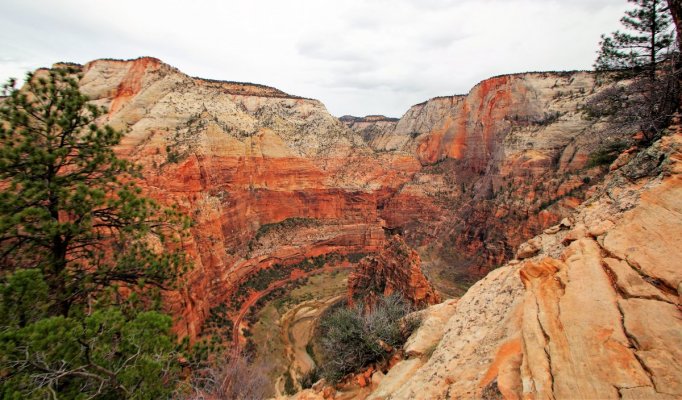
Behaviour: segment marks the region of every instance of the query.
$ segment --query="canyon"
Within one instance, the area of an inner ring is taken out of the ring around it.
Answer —
[[[374,372],[366,390],[357,398],[380,399],[435,399],[466,398],[498,399],[569,398],[609,399],[673,399],[682,397],[680,354],[682,347],[682,321],[680,314],[682,279],[678,239],[682,229],[682,128],[678,125],[670,135],[629,158],[627,163],[614,162],[612,171],[593,196],[576,209],[573,215],[528,241],[516,258],[488,274],[455,303],[447,302],[423,310],[424,321],[402,349],[408,355],[386,372]],[[297,394],[296,399],[323,399],[324,393],[308,390]],[[340,390],[337,398],[349,398]]]
[[[422,305],[462,296],[425,309],[421,327],[405,345],[406,358],[360,393],[375,398],[553,398],[579,392],[584,397],[640,398],[658,395],[679,396],[680,377],[659,363],[675,363],[679,347],[679,251],[673,243],[680,228],[679,132],[649,149],[628,149],[610,166],[594,163],[594,154],[620,139],[603,133],[600,122],[586,118],[581,105],[601,89],[590,72],[546,72],[505,75],[481,81],[467,94],[433,98],[410,108],[400,119],[377,116],[335,118],[320,101],[294,96],[263,85],[195,79],[152,57],[130,60],[95,60],[80,67],[80,90],[108,112],[101,121],[126,133],[116,153],[142,166],[141,189],[161,204],[175,206],[193,220],[183,246],[194,262],[181,290],[168,294],[165,302],[176,317],[175,332],[196,341],[212,329],[211,321],[221,320],[230,330],[223,332],[233,347],[249,346],[248,333],[263,302],[272,301],[286,286],[319,273],[354,269],[347,280],[353,285],[379,284],[412,295]],[[310,367],[300,338],[311,336],[308,316],[320,314],[345,292],[336,287],[311,306],[282,320],[284,330],[296,332],[288,347],[294,365]],[[299,398],[324,398],[324,393],[308,389]],[[386,281],[373,279],[376,270],[386,270]],[[656,323],[647,327],[645,316],[656,312]],[[618,376],[609,367],[616,360],[623,365]],[[576,359],[591,368],[574,370]],[[406,263],[412,268],[395,274]],[[588,318],[581,310],[595,310]]]

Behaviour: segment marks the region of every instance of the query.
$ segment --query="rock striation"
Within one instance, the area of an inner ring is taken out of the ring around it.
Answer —
[[[182,335],[197,336],[212,307],[230,301],[240,282],[255,271],[277,264],[295,263],[307,258],[330,253],[348,254],[373,252],[381,248],[386,239],[376,205],[392,189],[408,180],[421,165],[409,155],[376,154],[363,139],[329,114],[319,101],[292,96],[273,88],[254,84],[214,81],[190,77],[156,59],[147,57],[134,60],[97,60],[82,66],[81,90],[96,104],[109,110],[104,121],[126,133],[117,153],[142,165],[144,179],[140,183],[148,194],[167,205],[175,205],[192,218],[194,224],[185,247],[195,260],[195,266],[188,278],[187,288],[170,301],[183,323],[175,328]]]
[[[388,227],[401,229],[410,245],[422,248],[429,254],[427,268],[457,281],[470,282],[514,256],[514,250],[524,241],[567,216],[585,197],[593,184],[599,181],[604,171],[588,166],[589,154],[612,140],[600,134],[593,122],[584,118],[579,106],[595,92],[594,77],[586,72],[568,73],[529,73],[495,77],[479,83],[466,95],[438,97],[412,107],[392,129],[379,124],[368,145],[380,152],[402,152],[415,155],[423,167],[411,181],[400,187],[383,208],[381,214]],[[348,125],[361,134],[369,129],[366,121],[362,126]],[[449,271],[443,272],[439,264],[449,265]]]

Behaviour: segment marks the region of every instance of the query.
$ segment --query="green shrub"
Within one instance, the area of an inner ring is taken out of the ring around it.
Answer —
[[[341,307],[333,310],[323,317],[320,323],[321,345],[322,357],[324,361],[322,376],[330,382],[338,382],[346,375],[356,371],[372,362],[386,361],[391,353],[390,349],[395,349],[403,345],[409,336],[419,324],[419,320],[412,316],[407,316],[412,310],[406,301],[397,294],[382,298],[372,309],[366,311],[362,303],[353,308]]]
[[[610,165],[628,145],[624,142],[620,141],[615,141],[617,142],[610,143],[594,152],[589,155],[588,167],[592,167],[606,165]]]
[[[285,381],[284,390],[285,394],[290,395],[294,395],[296,392],[296,388],[294,384],[294,380],[292,379],[291,375],[288,371],[285,375]]]
[[[321,372],[319,368],[315,367],[306,373],[300,378],[299,382],[302,388],[305,389],[311,388],[321,377]]]

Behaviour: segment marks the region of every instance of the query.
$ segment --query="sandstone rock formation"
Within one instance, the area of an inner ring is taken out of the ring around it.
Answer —
[[[97,104],[109,109],[105,122],[127,132],[117,152],[143,165],[144,189],[164,204],[176,205],[191,217],[194,223],[186,249],[195,256],[195,267],[184,292],[178,294],[171,302],[184,322],[176,328],[181,335],[197,336],[211,308],[229,300],[239,281],[258,269],[278,263],[296,262],[306,258],[332,252],[344,254],[373,252],[384,243],[382,224],[377,212],[377,202],[392,188],[410,179],[420,164],[413,158],[405,155],[375,154],[361,138],[328,113],[319,101],[292,96],[273,88],[251,84],[212,81],[189,77],[152,57],[128,61],[96,60],[82,67],[81,90]]]
[[[409,244],[429,254],[427,268],[449,279],[472,282],[471,276],[478,277],[512,257],[519,244],[565,217],[585,198],[593,183],[599,182],[603,170],[588,167],[589,154],[610,140],[582,116],[578,106],[591,96],[595,88],[592,75],[585,72],[571,73],[528,73],[491,78],[478,84],[466,95],[438,97],[412,107],[394,126],[378,120],[375,130],[370,129],[371,120],[348,123],[349,127],[369,139],[370,146],[377,151],[416,155],[423,168],[382,205],[381,214],[388,228],[400,228]],[[446,272],[438,265],[449,265]]]
[[[347,254],[374,253],[383,247],[387,233],[401,233],[409,245],[418,249],[438,288],[451,295],[459,293],[490,269],[513,257],[515,248],[526,239],[542,231],[572,212],[603,172],[600,168],[584,168],[588,155],[601,142],[590,122],[581,118],[577,107],[594,89],[589,73],[536,73],[493,78],[478,84],[468,95],[432,99],[411,109],[398,121],[379,116],[340,120],[330,115],[319,101],[297,97],[267,86],[192,78],[158,60],[146,57],[135,60],[97,60],[82,66],[81,90],[109,112],[103,121],[127,132],[117,152],[143,165],[143,189],[162,203],[176,205],[195,222],[185,246],[196,262],[185,289],[170,300],[175,313],[183,317],[175,330],[181,335],[197,336],[212,307],[228,302],[245,279],[259,269],[331,253]]]
[[[388,234],[400,233],[409,247],[405,269],[384,268],[395,261],[401,241],[390,241],[386,251],[366,260],[362,268],[388,271],[380,280],[369,272],[355,275],[354,281],[393,287],[406,284],[415,301],[434,302],[435,294],[414,271],[420,257],[435,280],[470,283],[518,254],[519,259],[493,270],[457,301],[424,310],[426,324],[407,342],[407,358],[370,384],[373,398],[682,398],[682,317],[680,313],[682,286],[679,241],[682,231],[682,138],[679,132],[642,151],[630,149],[613,163],[606,181],[601,180],[608,169],[588,165],[589,154],[610,140],[580,114],[579,106],[596,90],[590,73],[532,73],[497,77],[481,82],[467,95],[435,98],[413,107],[398,121],[377,117],[335,119],[320,102],[259,85],[192,78],[154,58],[125,61],[97,60],[82,66],[81,90],[109,112],[102,120],[127,133],[117,152],[143,165],[142,189],[166,205],[176,205],[195,222],[184,246],[196,261],[183,289],[167,300],[178,317],[177,333],[196,338],[212,308],[230,301],[240,289],[240,283],[258,270],[331,253],[352,254],[379,253],[386,245]],[[543,231],[517,253],[519,246]]]
[[[421,261],[417,252],[409,247],[399,236],[395,235],[389,240],[384,248],[376,255],[367,257],[360,262],[351,273],[348,280],[348,297],[350,301],[361,301],[365,304],[374,304],[380,295],[387,296],[395,293],[399,293],[414,306],[421,307],[439,303],[441,299],[424,275],[421,269]]]
[[[579,208],[573,220],[533,239],[540,247],[538,254],[521,262],[517,260],[493,271],[471,288],[457,303],[445,326],[445,333],[432,355],[422,366],[415,356],[396,365],[395,379],[388,373],[368,398],[389,399],[503,398],[670,399],[682,397],[682,314],[680,310],[682,289],[682,255],[677,238],[682,234],[682,132],[677,132],[635,155],[631,161],[614,172],[591,199]]]
[[[398,118],[391,118],[380,115],[373,115],[362,117],[355,117],[346,115],[339,118],[342,123],[354,131],[360,134],[366,142],[370,143],[377,138],[388,134],[394,130],[399,120]]]

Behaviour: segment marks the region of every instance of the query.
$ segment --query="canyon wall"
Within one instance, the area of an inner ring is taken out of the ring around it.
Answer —
[[[234,294],[235,284],[255,270],[278,263],[292,262],[327,253],[367,253],[380,249],[385,239],[376,204],[395,187],[409,180],[420,165],[415,159],[407,155],[378,154],[368,147],[360,136],[347,129],[317,101],[288,95],[275,89],[258,85],[204,80],[190,77],[153,58],[143,58],[131,61],[97,60],[82,67],[81,90],[97,104],[109,110],[105,122],[126,133],[118,153],[143,165],[144,191],[164,204],[175,205],[192,218],[193,224],[186,248],[194,256],[195,265],[185,289],[172,303],[185,322],[177,328],[181,335],[196,336],[211,307],[227,300]]]
[[[603,171],[588,164],[589,155],[614,139],[603,135],[593,121],[587,120],[579,107],[599,89],[589,72],[568,72],[563,73],[529,73],[495,77],[479,83],[466,95],[438,97],[414,106],[395,124],[380,119],[375,130],[370,129],[371,120],[347,120],[346,126],[363,135],[373,132],[367,139],[370,147],[378,152],[415,155],[422,167],[412,180],[403,185],[384,203],[380,204],[380,214],[388,228],[397,228],[411,245],[420,248],[433,278],[470,283],[511,257],[515,248],[525,240],[566,216],[583,200],[593,184],[601,179]]]
[[[184,290],[169,301],[180,316],[177,332],[196,338],[212,308],[233,299],[240,282],[258,270],[332,253],[355,255],[375,253],[385,245],[386,237],[398,233],[420,253],[426,274],[444,295],[458,295],[490,269],[511,258],[517,245],[571,213],[603,175],[603,169],[586,167],[589,153],[610,139],[599,136],[592,122],[583,119],[578,106],[596,89],[589,73],[533,73],[492,78],[477,85],[468,95],[436,98],[411,108],[399,121],[379,116],[337,119],[329,114],[320,101],[293,96],[263,85],[208,80],[190,77],[154,58],[131,60],[97,60],[82,66],[81,91],[109,112],[103,121],[126,132],[118,153],[143,165],[144,191],[164,204],[176,205],[194,221],[185,246],[196,262]]]

